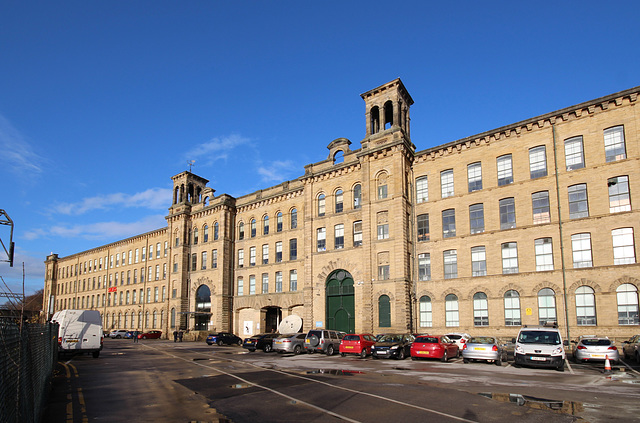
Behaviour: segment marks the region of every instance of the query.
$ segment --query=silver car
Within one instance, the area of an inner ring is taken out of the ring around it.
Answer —
[[[578,339],[574,352],[574,359],[576,362],[597,361],[603,362],[608,358],[613,363],[619,361],[619,353],[617,348],[610,339],[606,337],[590,336],[583,336]]]
[[[464,345],[462,352],[463,362],[468,363],[472,360],[479,360],[493,362],[500,367],[503,360],[506,361],[506,354],[496,337],[484,336],[478,336],[476,337],[471,337]]]
[[[623,342],[623,355],[625,359],[629,358],[633,359],[640,364],[640,334],[634,336],[628,340]]]
[[[299,333],[295,334],[290,334],[282,335],[277,338],[273,340],[273,350],[279,353],[288,353],[299,354],[303,351],[304,347],[304,343],[306,335],[305,333]]]

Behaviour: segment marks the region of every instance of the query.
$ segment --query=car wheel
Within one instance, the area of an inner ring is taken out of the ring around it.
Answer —
[[[142,339],[145,340],[147,339],[147,336],[143,336]]]
[[[465,364],[467,364],[471,361],[467,358],[463,358],[463,363]]]
[[[441,359],[442,362],[447,362],[448,360],[448,355],[446,350],[445,350]]]
[[[242,346],[243,342],[240,338],[237,342],[237,345]]]
[[[556,370],[560,372],[564,372],[564,360],[563,360],[556,369]]]
[[[294,355],[299,355],[301,353],[302,347],[299,345],[297,345],[295,346],[293,351]]]
[[[372,355],[372,358],[377,360],[379,357],[376,355]]]
[[[417,360],[417,357],[413,357],[412,355],[411,360],[413,361]]]
[[[93,358],[98,358],[100,354],[100,351],[94,351],[92,354]]]
[[[332,356],[334,353],[334,349],[333,345],[329,345],[327,348],[326,353],[327,356]]]
[[[207,341],[207,345],[211,346],[213,344],[208,342]]]
[[[268,353],[272,351],[272,346],[268,344],[265,344],[264,348],[263,346],[263,351],[266,353]]]
[[[361,352],[360,353],[360,358],[364,359],[365,358],[367,357],[367,352],[365,348],[362,348]]]
[[[121,339],[121,337],[122,336],[118,335],[117,334],[116,339]]]
[[[640,363],[640,353],[636,352],[635,357],[635,361],[638,363]]]
[[[396,358],[399,360],[403,360],[405,359],[405,355],[404,350],[405,349],[401,348],[398,353]]]
[[[218,340],[217,344],[218,346],[222,346],[224,344],[222,340]]]
[[[255,352],[255,349],[248,349],[249,352]]]
[[[502,361],[500,356],[498,356],[498,357],[495,361],[496,366],[502,366]]]

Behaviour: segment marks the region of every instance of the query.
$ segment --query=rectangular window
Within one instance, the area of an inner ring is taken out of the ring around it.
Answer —
[[[289,246],[290,260],[297,260],[297,240],[298,239],[294,238],[289,240]]]
[[[282,243],[281,241],[275,243],[276,251],[275,262],[282,262],[283,258]]]
[[[377,226],[377,230],[378,240],[388,239],[389,237],[389,225],[387,224],[380,224]]]
[[[577,169],[584,168],[585,165],[583,147],[583,140],[582,136],[577,136],[572,138],[565,140],[565,158],[566,170],[569,171]]]
[[[207,268],[207,251],[203,251],[201,254],[201,269],[204,270]]]
[[[243,267],[244,263],[244,251],[243,249],[239,249],[238,252],[238,267]]]
[[[472,272],[472,277],[482,276],[487,276],[486,261],[486,250],[484,246],[471,247]]]
[[[546,150],[546,146],[537,146],[529,150],[530,179],[535,179],[541,177],[547,176]]]
[[[378,280],[386,280],[390,279],[390,269],[388,264],[386,265],[382,265],[378,266]]]
[[[262,264],[268,264],[269,260],[269,248],[268,244],[264,244],[262,247]]]
[[[211,266],[213,269],[217,268],[218,257],[218,253],[216,248],[215,250],[212,250],[212,254],[211,258],[212,258]]]
[[[443,252],[444,272],[444,279],[453,279],[458,277],[457,269],[457,250],[447,250]]]
[[[417,238],[418,242],[424,241],[428,241],[430,239],[429,224],[429,214],[423,214],[418,216],[417,217]]]
[[[467,165],[468,181],[468,192],[478,191],[482,189],[482,178],[481,163],[477,162]]]
[[[244,289],[243,283],[243,279],[242,277],[238,277],[237,282],[237,295],[242,297]]]
[[[297,269],[296,271],[295,269],[290,271],[289,278],[289,291],[293,291],[291,292],[297,291]]]
[[[363,221],[355,221],[353,224],[353,243],[354,247],[361,246],[363,243],[362,222]]]
[[[317,251],[325,251],[326,249],[326,228],[318,228],[317,231]]]
[[[250,247],[250,266],[255,266],[256,264],[256,247]]]
[[[515,204],[515,200],[512,197],[499,200],[500,225],[502,230],[507,229],[516,228]]]
[[[533,225],[540,224],[550,223],[550,214],[549,195],[548,191],[540,191],[532,194]]]
[[[293,209],[291,212],[291,226],[290,224],[291,229],[296,229],[297,227],[297,209]]]
[[[507,185],[513,183],[512,162],[512,158],[511,154],[507,154],[497,158],[497,168],[498,186]]]
[[[282,273],[281,271],[277,271],[275,275],[275,292],[278,293],[282,292],[283,291],[282,282]]]
[[[513,242],[502,243],[502,260],[503,274],[509,274],[518,273],[518,262],[517,247],[517,243]]]
[[[473,234],[480,233],[484,232],[484,211],[482,202],[477,204],[474,204],[469,207],[470,229],[470,233]]]
[[[635,264],[636,262],[635,256],[634,235],[633,228],[623,228],[612,230],[613,253],[614,259],[614,265]]]
[[[255,295],[256,291],[256,286],[255,275],[250,275],[249,278],[249,295]]]
[[[626,152],[624,132],[624,126],[618,126],[616,127],[610,128],[604,131],[604,141],[606,162],[621,160],[626,158]]]
[[[536,271],[545,271],[554,270],[553,257],[552,238],[541,238],[534,241],[536,262]]]
[[[573,268],[580,268],[591,267],[593,266],[592,259],[591,248],[590,233],[579,233],[571,236],[572,246],[573,264]]]
[[[335,194],[335,213],[341,213],[343,210],[343,192],[342,190],[338,190]]]
[[[197,270],[197,255],[198,254],[194,253],[192,255],[192,260],[191,271],[193,271]],[[150,278],[149,279],[150,281]]]
[[[449,169],[441,172],[441,197],[446,198],[454,195],[454,187],[453,170]]]
[[[428,201],[428,181],[427,176],[423,176],[416,179],[416,199],[417,203],[422,203]]]
[[[628,176],[621,176],[608,179],[609,205],[610,209],[610,213],[614,213],[627,211],[631,211]]]
[[[342,248],[344,248],[344,226],[341,222],[341,224],[334,226],[333,230],[334,234],[334,247],[336,250]]]
[[[378,199],[380,200],[382,199],[386,199],[388,195],[388,190],[387,186],[386,181],[384,182],[379,182],[379,184],[377,188]]]
[[[431,272],[430,253],[423,253],[418,255],[418,261],[419,281],[427,281],[431,280]]]
[[[587,184],[576,184],[568,187],[569,211],[569,215],[570,219],[573,219],[587,217],[589,216],[588,206],[587,189]]]
[[[442,211],[442,220],[443,238],[455,237],[456,235],[455,213],[455,209],[449,209]]]
[[[353,191],[353,209],[357,209],[361,208],[362,198],[361,193],[362,195],[362,189],[360,184],[358,184],[354,186]]]
[[[268,288],[269,282],[268,275],[267,273],[263,273],[262,276],[262,293],[268,293],[268,292],[269,286]]]

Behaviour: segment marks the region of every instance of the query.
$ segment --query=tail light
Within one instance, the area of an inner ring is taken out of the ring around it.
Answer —
[[[288,339],[286,339],[281,342],[289,343],[292,341]]]
[[[586,349],[586,347],[581,345],[580,345],[576,347],[578,348],[576,349],[581,350]]]
[[[498,349],[497,345],[493,345],[492,350],[492,351],[497,352],[498,350]],[[465,346],[466,348],[466,345]]]
[[[466,342],[467,341],[463,338],[461,338],[460,341],[461,344],[465,344]]]
[[[617,347],[615,346],[611,346],[607,349],[610,350],[617,350]]]
[[[467,345],[465,344],[464,344],[462,349],[464,350],[467,349]]]
[[[61,346],[62,342],[62,337],[58,337],[58,345]]]

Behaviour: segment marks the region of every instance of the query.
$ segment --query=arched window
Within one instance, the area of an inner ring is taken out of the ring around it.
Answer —
[[[538,293],[538,306],[539,324],[543,325],[547,323],[557,323],[556,309],[555,298],[555,293],[552,289],[548,288],[542,288]]]
[[[618,310],[618,319],[619,325],[639,325],[638,306],[638,297],[637,288],[631,284],[623,284],[618,287],[616,291]]]
[[[416,199],[417,203],[422,203],[428,201],[428,180],[427,176],[423,176],[416,178]]]
[[[153,312],[153,316],[152,327],[154,330],[157,326],[157,311],[155,310]]]
[[[390,303],[390,299],[387,295],[383,295],[379,297],[378,305],[379,309],[379,327],[391,327],[391,316]]]
[[[356,184],[353,189],[353,201],[354,199],[353,208],[358,210],[361,206],[362,202],[362,189],[360,184]]]
[[[377,197],[379,200],[382,199],[386,199],[388,195],[388,191],[387,182],[388,176],[387,174],[383,172],[378,176],[377,181]]]
[[[176,326],[176,309],[174,308],[172,308],[170,314],[170,326],[171,328],[175,328]]]
[[[291,210],[291,224],[290,228],[293,229],[297,228],[297,208],[296,210],[295,208]]]
[[[514,290],[508,290],[504,295],[505,322],[505,326],[521,326],[521,321],[520,306],[519,293]]]
[[[324,216],[325,214],[325,195],[321,193],[321,194],[318,195],[317,202],[317,208],[318,216]]]
[[[335,196],[335,213],[341,213],[343,210],[343,191],[340,189],[336,191]]]
[[[380,112],[378,106],[375,106],[371,108],[370,113],[370,124],[371,134],[375,134],[379,132],[380,130]]]
[[[590,286],[582,286],[577,288],[575,294],[576,306],[577,326],[583,326],[596,325],[597,323],[596,317],[595,292]]]
[[[196,308],[195,310],[196,314],[194,330],[207,330],[211,312],[211,292],[209,287],[205,285],[201,285],[196,292]]]
[[[474,319],[474,326],[489,326],[488,311],[488,304],[487,295],[483,292],[478,292],[473,295]]]
[[[163,310],[161,310],[160,315],[160,328],[164,327],[164,317],[165,311]]]
[[[238,239],[240,240],[244,239],[244,224],[245,223],[241,222],[238,225]]]
[[[279,211],[276,215],[276,231],[278,232],[282,232],[283,228],[283,214],[280,212]]]
[[[384,103],[384,129],[390,129],[393,125],[393,104],[390,100]]]
[[[150,313],[148,310],[145,314],[145,322],[144,326],[145,328],[149,328],[149,321]]]
[[[256,219],[252,219],[251,222],[251,238],[255,237],[256,235],[257,228],[257,224]]]
[[[263,218],[263,235],[268,235],[269,233],[269,216],[267,215],[266,214]]]
[[[419,327],[432,327],[432,304],[430,296],[421,296],[419,302]]]
[[[196,245],[198,244],[198,228],[194,228],[193,231],[193,244]]]
[[[214,240],[218,240],[219,236],[219,224],[220,223],[216,222],[214,224]]]
[[[448,327],[452,327],[459,326],[459,318],[458,297],[454,294],[448,294],[445,299],[445,325]]]
[[[203,241],[204,243],[208,242],[209,230],[208,225],[205,224],[203,228]]]
[[[341,150],[338,151],[337,150],[333,157],[333,164],[342,163],[344,160],[344,152]]]

